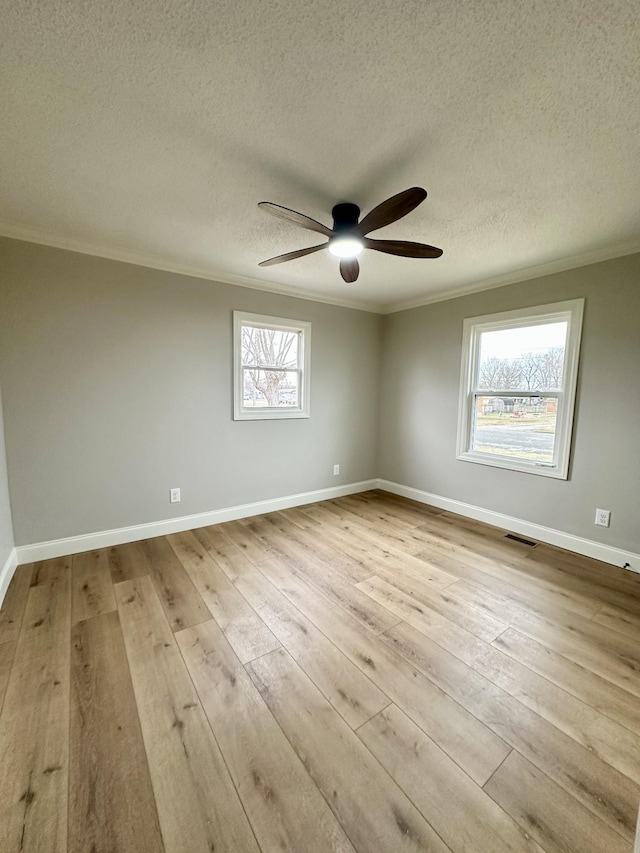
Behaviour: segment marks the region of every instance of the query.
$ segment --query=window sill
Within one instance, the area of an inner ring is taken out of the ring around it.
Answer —
[[[535,463],[525,462],[513,459],[496,456],[469,451],[456,456],[457,460],[490,466],[514,471],[542,476],[557,479],[568,480],[568,472],[546,463]]]
[[[296,410],[281,411],[261,409],[261,410],[234,412],[234,421],[245,420],[268,420],[291,419],[307,419],[310,417],[309,413],[298,409]]]

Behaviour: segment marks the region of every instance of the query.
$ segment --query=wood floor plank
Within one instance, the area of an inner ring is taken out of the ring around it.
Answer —
[[[408,603],[402,602],[397,612],[402,613],[402,605],[406,610],[406,622],[505,692],[561,730],[612,766],[640,784],[640,737],[621,725],[516,661],[497,648],[481,640],[460,626],[436,619],[421,607],[420,612],[413,609],[412,599],[408,597]]]
[[[528,546],[516,540],[504,538],[510,531],[443,510],[442,512],[428,520],[422,529],[427,529],[430,533],[437,531],[438,535],[451,541],[461,543],[466,548],[472,548],[477,555],[517,568],[530,556],[532,549]]]
[[[74,624],[72,635],[69,782],[69,849],[75,853],[96,853],[100,851],[134,850],[138,853],[163,853],[164,850],[128,666],[117,612],[109,612]]]
[[[453,851],[467,851],[471,853],[534,853],[541,853],[541,849],[516,823],[404,714],[393,704],[360,728],[358,735]]]
[[[173,632],[209,619],[211,615],[200,595],[165,537],[158,537],[142,541],[141,546],[148,559],[151,569],[151,575],[163,608]]]
[[[247,602],[195,536],[189,532],[168,535],[167,539],[218,624],[241,661],[245,663],[279,647],[280,643],[255,611]]]
[[[290,508],[280,511],[280,514],[288,520],[293,522],[304,530],[311,531],[318,533],[318,529],[321,524],[303,511],[305,507],[303,506]]]
[[[437,685],[512,747],[516,749],[615,830],[626,838],[633,838],[637,806],[640,799],[640,786],[505,692],[431,640],[408,625],[403,624],[393,629],[381,638],[413,665],[430,676]]]
[[[5,642],[0,645],[0,713],[1,713],[4,701],[4,698],[11,670],[16,646],[17,642]]]
[[[543,586],[536,581],[518,579],[515,583],[504,581],[488,575],[483,569],[481,574],[474,572],[472,576],[466,569],[461,569],[460,574],[459,586],[451,590],[452,593],[468,587],[477,589],[483,594],[487,589],[501,600],[500,604],[504,620],[508,621],[507,614],[525,611],[535,615],[546,616],[551,609],[557,619],[569,619],[576,615],[590,620],[602,608],[602,603],[591,597],[578,596],[546,581]],[[485,609],[489,609],[487,602]]]
[[[596,673],[640,698],[640,647],[631,638],[575,614],[534,615],[512,603],[508,615],[505,611],[508,605],[503,597],[468,582],[460,581],[449,589],[450,594],[477,606],[494,615],[502,612],[510,626]]]
[[[166,853],[211,853],[214,849],[238,853],[257,853],[258,847],[181,655],[175,642],[151,578],[143,577],[118,584],[115,589],[124,639],[160,823]]]
[[[269,560],[260,564],[260,568],[295,606],[299,609],[359,668],[372,680],[375,685],[418,724],[455,761],[479,784],[483,784],[509,752],[510,747],[398,654],[394,653],[386,643],[363,631],[360,625],[347,614],[338,611],[324,595],[276,560]]]
[[[333,603],[347,612],[374,635],[381,633],[399,621],[386,608],[379,605],[340,574],[323,564],[318,565],[308,559],[292,556],[285,543],[281,552],[287,563],[327,596]],[[249,528],[259,530],[265,537],[281,543],[286,539],[283,535],[272,533],[264,523],[257,523]]]
[[[258,520],[246,520],[246,526],[263,542],[270,544],[273,556],[278,556],[285,559],[300,571],[309,571],[319,577],[329,574],[344,587],[363,578],[367,572],[359,561],[353,560],[347,555],[336,550],[327,537],[316,537],[314,547],[309,546],[310,537],[297,526],[287,521],[283,514],[278,513]]]
[[[489,541],[491,534],[486,532],[468,532],[468,521],[457,518],[450,521],[445,535],[451,543],[455,543],[456,553],[471,553],[483,570],[497,576],[504,575],[506,580],[510,574],[512,583],[535,594],[536,588],[544,590],[545,595],[554,593],[564,599],[561,606],[576,611],[591,609],[591,616],[606,602],[640,613],[640,598],[636,581],[628,587],[630,572],[623,573],[626,580],[621,588],[613,579],[619,570],[596,561],[580,558],[581,569],[577,574],[575,566],[568,571],[566,561],[568,553],[550,546],[544,557],[546,546],[540,545],[534,549],[527,549],[524,553],[506,556],[504,550],[508,539]],[[436,535],[433,544],[437,546],[439,538],[443,536],[442,519],[435,519],[429,522],[429,532]],[[480,527],[480,531],[493,529],[485,525]]]
[[[484,790],[549,853],[582,853],[602,851],[609,853],[630,853],[630,843],[578,803],[565,791],[514,750],[485,786]]]
[[[512,629],[508,629],[492,643],[496,648],[588,704],[602,714],[618,722],[636,734],[640,736],[640,702],[627,691],[597,675],[531,638]]]
[[[624,570],[597,561],[580,558],[580,563],[574,562],[577,556],[556,548],[551,559],[541,559],[538,554],[540,546],[527,557],[526,564],[531,567],[531,575],[545,578],[548,582],[555,584],[576,599],[591,599],[601,606],[605,603],[640,617],[640,584],[638,573]]]
[[[77,554],[72,557],[72,624],[88,619],[101,614],[114,611],[116,607],[110,570],[107,549],[101,549]]]
[[[440,509],[404,498],[382,490],[374,490],[360,495],[367,498],[374,506],[381,506],[388,515],[394,518],[399,518],[414,527],[418,527],[424,524],[432,517],[442,512]]]
[[[601,589],[607,589],[617,592],[625,591],[637,597],[640,593],[640,575],[636,572],[629,571],[613,565],[595,560],[585,560],[583,556],[545,543],[541,543],[538,547],[531,552],[529,556],[532,562],[552,570],[554,575],[571,576],[582,584],[587,580],[589,584]]]
[[[71,612],[70,579],[70,560],[58,559],[38,564],[38,584],[30,589],[0,721],[0,849],[5,853],[32,851],[56,853],[66,850],[67,836],[68,740],[69,712],[69,639]]]
[[[352,728],[356,728],[390,703],[389,698],[372,683],[368,677],[341,652],[262,574],[255,569],[251,575],[247,574],[236,581],[237,587],[312,681]]]
[[[532,549],[503,537],[507,531],[376,490],[69,558],[37,562],[17,569],[0,612],[0,850],[4,853],[156,853],[245,853],[423,849],[475,853],[631,850],[640,795],[640,576],[545,544]]]
[[[550,562],[533,559],[537,549],[528,558],[525,564],[532,567],[531,576],[544,578],[547,583],[552,584],[577,601],[592,601],[601,607],[605,603],[640,617],[640,588],[637,582],[631,585],[619,581],[614,583],[607,579],[607,568],[616,571],[615,567],[586,560],[583,564],[583,574],[576,574],[572,571],[567,571],[561,560]],[[625,572],[625,574],[637,576],[634,572]]]
[[[398,533],[412,531],[416,525],[410,524],[400,519],[392,520],[383,505],[376,505],[368,499],[365,492],[360,495],[349,495],[323,501],[321,506],[324,511],[347,523],[360,523],[364,526],[382,529],[386,526],[390,527],[390,521],[393,521],[393,526]]]
[[[334,516],[334,524],[347,532],[355,533],[363,540],[369,544],[385,550],[388,549],[411,556],[423,549],[428,542],[424,537],[420,528],[410,527],[397,527],[389,523],[382,522],[373,518],[367,519],[329,501],[323,504],[327,511]]]
[[[262,850],[266,851],[285,850],[313,853],[355,853],[352,845],[262,699],[256,688],[217,625],[212,621],[178,632],[176,638],[206,713]]]
[[[455,575],[395,549],[376,545],[358,535],[358,531],[346,530],[335,526],[334,517],[328,514],[328,520],[321,524],[319,535],[361,565],[365,570],[361,579],[368,577],[376,571],[378,567],[383,567],[390,571],[406,574],[444,589],[459,578]],[[305,514],[318,516],[323,510],[315,505],[311,508],[304,507]],[[326,515],[321,517],[327,519]]]
[[[152,572],[151,566],[140,541],[136,541],[112,547],[108,551],[108,559],[113,584],[118,583],[146,575]]]
[[[356,586],[377,601],[390,609],[406,622],[413,614],[426,619],[434,612],[458,625],[473,635],[488,642],[494,641],[508,626],[495,618],[451,596],[446,591],[440,591],[414,579],[405,579],[394,574],[383,571]]]
[[[449,537],[435,536],[428,526],[434,523],[438,531],[448,530],[447,525],[436,515],[430,514],[422,519],[422,524],[417,525],[413,524],[401,526],[396,526],[394,519],[389,513],[384,521],[377,520],[373,517],[367,518],[361,512],[359,516],[343,520],[342,528],[350,530],[355,533],[368,534],[367,539],[371,544],[377,543],[376,547],[390,548],[407,556],[413,555],[418,551],[435,543],[448,552],[461,550],[458,542]],[[340,518],[340,514],[336,509],[335,503],[327,502],[327,506]]]
[[[298,549],[298,553],[305,557],[316,559],[341,574],[347,579],[355,583],[368,575],[368,566],[363,566],[361,561],[354,560],[341,549],[334,547],[322,533],[317,524],[312,532],[311,532],[290,519],[288,513],[294,511],[280,511],[269,516],[279,531],[285,535],[290,542],[295,542],[302,550]],[[298,513],[299,518],[304,513]]]
[[[0,643],[17,642],[23,615],[32,578],[33,570],[33,564],[27,564],[17,568],[11,581],[0,610]]]
[[[411,530],[425,523],[427,519],[423,513],[415,513],[408,509],[399,509],[388,501],[381,501],[371,492],[350,495],[334,499],[330,502],[335,506],[343,507],[367,520],[377,524],[381,523],[390,524],[400,529]]]
[[[328,537],[309,536],[299,525],[289,521],[284,513],[276,513],[244,520],[243,524],[261,542],[270,549],[270,556],[285,558],[293,565],[300,569],[306,566],[322,574],[326,566],[344,579],[354,582],[363,578],[363,568],[361,563],[338,551]]]
[[[594,614],[584,615],[563,607],[549,608],[554,597],[547,595],[546,603],[535,596],[513,595],[512,590],[487,589],[485,585],[466,580],[460,580],[450,586],[449,593],[453,596],[485,611],[494,613],[502,612],[504,621],[515,627],[530,619],[553,623],[556,628],[564,628],[589,638],[596,639],[599,646],[611,650],[614,654],[635,656],[637,647],[634,638],[627,637],[619,632],[597,622]]]
[[[505,655],[498,648],[489,648],[480,644],[465,643],[463,654],[458,655],[476,670],[528,708],[551,723],[607,763],[640,785],[640,737],[623,726],[574,696]]]
[[[248,670],[258,689],[359,853],[398,853],[402,851],[435,851],[445,853],[448,848],[342,719],[285,651],[280,649],[249,664]]]
[[[273,549],[267,544],[262,543],[259,539],[252,535],[251,530],[244,523],[245,520],[229,522],[219,525],[220,529],[250,562],[254,563],[272,557],[274,554]],[[256,515],[256,519],[261,518]]]
[[[456,575],[458,579],[468,581],[502,595],[509,601],[516,602],[519,606],[536,611],[544,611],[553,605],[554,611],[576,613],[590,619],[601,607],[603,603],[593,596],[575,594],[550,580],[540,579],[526,572],[527,560],[521,560],[519,566],[509,565],[502,560],[494,560],[475,554],[470,548],[448,547],[447,543],[435,537],[432,545],[417,554],[416,558]]]
[[[462,557],[473,555],[474,560],[483,560],[492,565],[496,559],[493,553],[488,557],[484,557],[475,549],[470,553],[467,539],[471,534],[461,535],[456,527],[449,536],[449,526],[437,517],[429,519],[426,524],[401,528],[396,526],[391,517],[385,522],[376,521],[374,517],[367,519],[361,514],[344,521],[341,527],[359,535],[370,544],[397,552],[407,556],[416,557],[425,549],[435,547],[440,551]],[[520,567],[526,555],[505,553],[505,546],[500,542],[500,556],[505,566],[517,571]],[[478,540],[484,549],[488,547],[485,537],[479,536]],[[496,551],[495,544],[492,539],[490,545],[492,552]],[[437,533],[434,535],[434,525]],[[446,530],[446,536],[441,534]]]
[[[219,525],[209,526],[192,531],[195,537],[214,559],[232,582],[242,575],[247,571],[254,571],[254,565],[240,550],[220,529]]]
[[[593,621],[606,627],[624,634],[628,636],[638,644],[640,641],[640,616],[621,609],[612,605],[604,605],[600,611],[593,617]]]

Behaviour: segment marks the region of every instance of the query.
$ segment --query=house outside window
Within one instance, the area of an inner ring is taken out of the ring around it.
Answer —
[[[234,420],[264,419],[309,418],[310,346],[311,324],[307,322],[234,311]]]
[[[563,479],[568,477],[584,299],[569,301],[464,320],[457,446],[457,459]]]

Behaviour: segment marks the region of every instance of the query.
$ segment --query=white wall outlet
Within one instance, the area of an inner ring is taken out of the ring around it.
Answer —
[[[340,465],[338,464],[334,464],[333,469],[333,475],[336,476],[340,474]]]
[[[170,503],[176,503],[181,501],[181,492],[180,488],[171,488],[170,491]]]
[[[609,527],[610,523],[610,516],[611,514],[609,510],[600,509],[596,509],[595,524],[600,526]]]

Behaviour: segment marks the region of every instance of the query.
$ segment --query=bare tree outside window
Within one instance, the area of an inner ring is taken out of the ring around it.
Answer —
[[[502,373],[505,360],[497,357],[490,357],[481,365],[479,387],[484,389],[495,390],[503,388],[502,381]]]
[[[562,388],[565,350],[561,347],[553,347],[542,353],[541,378],[541,387],[545,387],[551,389],[557,389]]]
[[[564,347],[551,347],[541,351],[525,352],[515,358],[501,358],[493,355],[481,363],[478,388],[490,390],[521,390],[557,389],[562,387]]]
[[[298,377],[299,337],[297,333],[273,329],[242,326],[242,353],[245,405],[276,407],[298,405],[299,387]]]
[[[233,400],[233,420],[254,420],[306,419],[310,417],[310,369],[311,323],[307,321],[235,311],[233,315],[233,355],[234,367]]]

